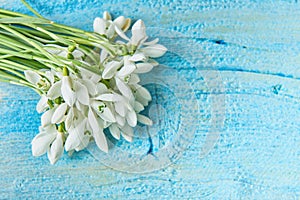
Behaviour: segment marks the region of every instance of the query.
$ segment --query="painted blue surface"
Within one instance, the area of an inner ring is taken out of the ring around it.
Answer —
[[[0,199],[92,199],[276,199],[300,199],[300,94],[299,90],[300,76],[300,23],[299,19],[300,5],[297,1],[179,1],[110,1],[90,0],[72,1],[68,0],[44,1],[27,1],[45,16],[53,20],[88,30],[92,29],[92,21],[97,16],[101,16],[103,11],[108,10],[116,16],[123,15],[136,19],[142,18],[149,27],[148,34],[162,38],[161,42],[170,50],[160,61],[168,70],[152,74],[154,81],[147,86],[155,97],[157,108],[153,107],[152,115],[158,122],[151,132],[156,133],[153,141],[155,154],[175,146],[171,153],[161,155],[173,155],[175,160],[153,172],[143,173],[131,173],[139,170],[150,171],[155,168],[150,163],[135,170],[126,168],[126,156],[135,155],[142,159],[149,147],[148,139],[139,136],[132,145],[121,141],[116,152],[127,152],[113,157],[121,165],[112,167],[111,160],[105,160],[89,150],[79,152],[70,157],[66,155],[53,167],[48,162],[46,156],[35,158],[31,156],[30,141],[38,131],[39,117],[34,108],[39,96],[29,89],[4,84],[0,84]],[[0,7],[27,13],[26,9],[18,0],[0,0]],[[201,154],[219,135],[212,130],[221,130],[216,144],[206,156]],[[168,159],[159,156],[160,161],[167,163]],[[177,135],[182,135],[182,140],[176,143]],[[155,75],[165,78],[155,79]]]

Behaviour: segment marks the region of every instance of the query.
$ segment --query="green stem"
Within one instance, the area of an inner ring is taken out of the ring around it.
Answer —
[[[37,43],[37,42],[32,40],[28,38],[22,34],[16,31],[11,28],[9,28],[9,27],[2,24],[0,24],[0,27],[4,29],[13,34],[14,34],[26,42],[31,45],[38,50],[47,57],[51,60],[55,61],[56,62],[58,63],[56,64],[60,64],[61,62],[53,57],[52,55],[45,50],[38,44]]]
[[[2,35],[0,35],[0,44],[4,45],[2,46],[7,46],[7,48],[13,49],[17,51],[18,52],[25,50],[28,52],[31,52],[36,54],[40,54],[40,52],[39,52],[33,48],[24,44],[24,43],[19,42],[18,40],[14,40],[6,36]]]
[[[0,71],[0,79],[3,83],[4,80],[13,81],[19,81],[20,79],[15,76],[14,76],[9,73],[2,71]]]
[[[41,18],[43,18],[40,14],[29,5],[25,0],[21,0],[24,5],[34,14],[38,17]]]
[[[3,63],[0,63],[0,69],[4,70],[13,74],[20,78],[25,80],[25,76],[17,70],[15,69],[9,68],[12,67]]]
[[[18,64],[25,65],[24,67],[27,67],[32,69],[33,70],[47,69],[48,67],[44,65],[44,63],[33,60],[24,59],[16,57],[9,57],[11,58],[1,59],[0,61],[8,63],[9,62]]]
[[[13,62],[9,60],[4,59],[0,59],[0,65],[3,64],[4,64],[9,67],[13,69],[15,69],[21,71],[29,70],[33,70],[33,68],[31,67],[26,66],[25,63],[20,64],[16,62]],[[37,70],[37,73],[39,73],[39,70]]]

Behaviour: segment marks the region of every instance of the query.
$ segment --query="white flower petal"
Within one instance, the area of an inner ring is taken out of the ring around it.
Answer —
[[[99,113],[100,117],[104,120],[108,122],[116,122],[116,120],[110,109],[107,107],[103,109],[105,110],[104,111]]]
[[[135,72],[136,67],[135,64],[131,63],[129,63],[125,65],[118,71],[117,75],[120,77],[124,77],[131,74],[134,70]]]
[[[120,116],[125,117],[126,115],[127,110],[124,104],[124,102],[123,102],[119,101],[121,102],[117,102],[113,105],[115,106],[115,110]]]
[[[107,58],[108,54],[108,52],[104,49],[102,49],[100,53],[100,62],[103,63],[103,61]]]
[[[50,82],[52,85],[54,82],[54,78],[55,80],[54,75],[52,71],[46,71],[45,74],[45,76]]]
[[[51,164],[55,164],[60,157],[62,156],[63,152],[63,138],[62,133],[59,133],[58,131],[58,133],[55,140],[54,141],[51,146],[48,150],[48,158]]]
[[[74,110],[72,106],[70,109],[71,110],[69,110],[67,115],[65,121],[64,120],[66,130],[70,130],[69,129],[72,125],[72,123],[74,119]]]
[[[112,123],[112,122],[103,121],[103,129],[108,128]]]
[[[62,79],[62,83],[61,92],[62,96],[65,101],[69,106],[73,106],[75,102],[76,98],[76,94],[75,93],[72,89],[71,84],[71,78],[68,76],[63,76]]]
[[[105,84],[99,82],[99,84],[98,82],[96,86],[97,94],[103,94],[103,93],[107,92],[108,89],[107,88]]]
[[[68,105],[65,103],[63,103],[59,105],[55,110],[53,114],[51,119],[51,123],[56,124],[58,124],[64,121],[66,112],[68,108]]]
[[[122,81],[118,78],[116,78],[116,84],[118,88],[122,95],[123,95],[129,99],[132,99],[133,97],[133,95],[131,89]]]
[[[77,151],[78,151],[82,150],[88,146],[91,136],[87,135],[83,135],[83,136],[80,143],[75,149]]]
[[[75,88],[76,96],[79,102],[83,104],[84,105],[89,105],[89,94],[87,89],[84,85],[77,81],[75,83]]]
[[[153,40],[148,42],[145,42],[142,44],[147,46],[157,44],[159,42],[159,38],[157,38]]]
[[[142,112],[140,111],[144,110],[144,108],[143,104],[142,104],[137,101],[135,101],[134,104],[134,109],[136,112],[137,113]]]
[[[83,85],[85,85],[87,89],[89,94],[92,96],[96,95],[97,94],[97,90],[95,84],[90,80],[82,80]]]
[[[83,104],[82,104],[78,101],[75,102],[75,107],[80,111],[84,112],[84,108],[85,108]]]
[[[106,10],[103,14],[103,19],[107,20],[111,20],[111,16]]]
[[[40,156],[46,153],[51,143],[52,143],[56,136],[56,130],[54,127],[54,132],[48,131],[50,132],[42,132],[35,136],[31,143],[32,145],[32,152],[33,156]]]
[[[101,94],[93,99],[104,101],[114,102],[121,101],[123,100],[122,96],[117,94],[105,93],[107,94]]]
[[[51,109],[49,110],[48,110],[44,113],[42,114],[41,119],[41,123],[42,127],[43,127],[47,126],[51,124],[51,119],[55,110],[56,109]]]
[[[125,119],[126,118],[119,115],[116,115],[115,118],[116,118],[116,122],[121,126],[124,126],[126,121]]]
[[[150,101],[142,97],[136,97],[136,101],[137,100],[144,106],[148,106],[149,102]]]
[[[90,80],[95,83],[97,83],[103,78],[99,75],[94,73],[91,77]]]
[[[24,73],[25,77],[27,80],[28,81],[33,84],[36,85],[38,84],[36,83],[39,83],[42,77],[37,73],[31,70],[25,70]]]
[[[98,74],[90,71],[83,68],[80,68],[80,74],[81,74],[84,81],[88,80],[94,83],[97,83],[101,80],[101,76]]]
[[[131,142],[132,142],[133,139],[132,136],[130,136],[122,132],[121,133],[121,134],[126,141]]]
[[[139,76],[137,74],[133,73],[134,74],[131,74],[128,82],[129,86],[131,84],[136,84],[140,82]]]
[[[94,133],[93,134],[95,141],[99,149],[107,153],[108,153],[108,146],[106,138],[103,132],[103,129],[100,128],[98,132]]]
[[[129,111],[126,116],[127,123],[132,127],[135,127],[137,124],[137,116],[134,110],[130,111]]]
[[[105,68],[102,74],[102,78],[105,79],[111,79],[115,74],[117,70],[120,66],[120,62],[114,61],[112,61],[108,63],[105,66]]]
[[[134,45],[138,46],[142,40],[146,38],[147,37],[146,34],[146,28],[143,21],[141,20],[137,20],[139,21],[136,21],[132,27],[131,31],[132,31],[131,43]]]
[[[111,23],[108,27],[107,31],[106,29],[106,34],[108,38],[112,38],[115,34],[115,26],[112,24]]]
[[[133,136],[133,129],[129,126],[127,124],[122,127],[121,128],[121,134],[124,138],[126,140],[129,142],[132,142]]]
[[[138,114],[137,117],[138,122],[143,123],[141,124],[149,125],[149,126],[153,125],[153,124],[152,120],[145,116],[140,114]]]
[[[94,113],[91,108],[90,108],[88,112],[88,120],[89,124],[92,129],[93,133],[97,133],[98,132],[100,127],[99,126],[98,122]]]
[[[83,138],[84,133],[87,119],[83,119],[77,126],[74,122],[73,126],[75,127],[70,128],[69,133],[69,135],[66,140],[65,145],[65,150],[68,151],[75,149],[78,145],[79,146]]]
[[[160,57],[167,51],[167,48],[162,45],[158,44],[153,45],[143,48],[140,50],[146,54],[144,55],[155,58]]]
[[[138,61],[142,61],[146,60],[146,55],[145,57],[144,53],[140,52],[137,52],[133,54],[129,59],[129,61],[138,62]]]
[[[126,21],[126,18],[124,16],[120,16],[118,17],[113,21],[114,25],[115,25],[120,29],[123,27]]]
[[[96,18],[95,19],[93,25],[94,32],[96,32],[100,34],[105,34],[106,25],[106,21],[103,19],[98,17]]]
[[[128,41],[130,40],[123,31],[124,30],[120,30],[122,29],[117,26],[115,26],[115,30],[118,35],[125,40]]]
[[[53,100],[59,97],[60,95],[61,97],[61,89],[62,83],[63,82],[59,81],[55,83],[50,87],[50,88],[47,93],[48,98]]]
[[[48,102],[48,98],[44,95],[42,95],[38,103],[37,104],[36,109],[38,113],[41,113],[49,107]]]
[[[124,125],[124,126],[120,128],[122,130],[120,131],[127,135],[133,137],[133,132],[134,132],[132,127],[131,127],[127,124]]]
[[[146,73],[152,70],[153,69],[153,65],[149,63],[140,63],[136,64],[136,66],[137,67],[135,71],[133,72],[138,73]]]
[[[136,92],[135,94],[143,98],[148,100],[149,101],[153,100],[152,99],[151,95],[147,89],[139,85],[138,84],[136,91]]]
[[[113,137],[118,140],[120,139],[120,131],[117,125],[115,124],[111,124],[109,127],[110,132]]]
[[[74,132],[70,132],[70,133],[66,140],[65,145],[65,150],[68,151],[74,150],[74,149],[80,145],[82,137],[79,133],[77,135],[76,131],[72,131]]]

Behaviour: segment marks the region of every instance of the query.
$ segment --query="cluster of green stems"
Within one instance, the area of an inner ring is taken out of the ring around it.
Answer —
[[[60,24],[44,18],[34,10],[24,1],[23,2],[37,17],[27,15],[16,12],[0,9],[0,81],[31,87],[40,93],[37,88],[26,80],[23,72],[26,70],[33,70],[43,75],[42,69],[53,69],[60,72],[66,66],[70,72],[76,72],[78,66],[97,73],[101,73],[101,63],[99,63],[99,54],[95,53],[99,49],[104,49],[113,57],[120,55],[124,55],[128,53],[127,46],[113,43],[104,36],[94,32],[90,32]],[[71,52],[75,49],[79,50],[84,53],[87,58],[92,61],[93,65],[87,64],[75,59],[71,56],[63,57],[53,54],[45,50],[45,46],[51,44],[58,45],[66,48]]]

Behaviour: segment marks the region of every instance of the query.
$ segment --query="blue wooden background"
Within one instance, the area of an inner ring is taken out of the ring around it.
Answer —
[[[156,122],[150,131],[153,135],[153,155],[147,154],[149,147],[149,140],[145,137],[138,137],[131,145],[123,141],[119,142],[113,154],[106,155],[98,153],[92,148],[75,154],[71,157],[65,154],[59,162],[53,166],[48,163],[46,156],[35,158],[31,155],[30,141],[38,131],[40,117],[34,109],[39,97],[32,91],[25,88],[4,84],[0,84],[0,199],[180,199],[300,199],[300,55],[300,4],[295,0],[285,1],[219,0],[193,0],[189,1],[163,0],[142,1],[60,0],[53,1],[41,0],[27,1],[44,16],[52,20],[88,30],[92,30],[93,19],[104,11],[109,11],[115,16],[122,15],[137,19],[141,18],[149,28],[148,33],[161,38],[160,42],[171,50],[160,61],[164,67],[159,68],[143,80],[154,97],[153,107],[147,110]],[[0,7],[25,13],[29,13],[18,0],[0,0]],[[141,164],[137,162],[146,158],[148,162]]]

